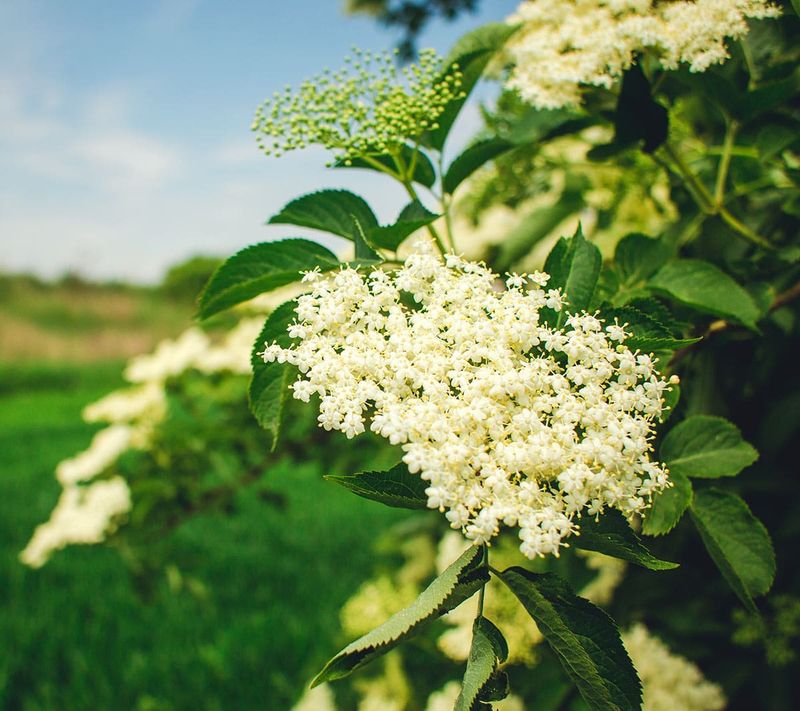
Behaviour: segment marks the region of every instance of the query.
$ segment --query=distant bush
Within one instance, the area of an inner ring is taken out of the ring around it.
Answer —
[[[197,255],[170,268],[167,272],[160,286],[161,291],[170,298],[182,300],[194,300],[201,291],[212,274],[223,260],[219,258],[205,255]]]

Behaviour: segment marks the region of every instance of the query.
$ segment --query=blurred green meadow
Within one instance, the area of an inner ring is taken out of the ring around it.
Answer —
[[[267,504],[253,491],[243,490],[230,513],[197,516],[169,536],[169,562],[155,575],[150,589],[141,590],[116,551],[98,546],[75,546],[58,553],[39,571],[22,566],[17,557],[37,525],[47,519],[61,491],[53,475],[57,462],[85,448],[98,427],[81,422],[82,407],[122,384],[124,357],[153,346],[152,339],[175,334],[188,324],[193,307],[189,298],[166,298],[163,292],[120,285],[46,284],[33,280],[4,278],[0,304],[0,587],[4,599],[0,611],[0,709],[134,709],[138,710],[288,708],[339,642],[339,609],[371,571],[373,531],[398,518],[397,511],[372,504],[322,480],[317,464],[281,463],[268,473],[270,490],[286,496],[283,509]],[[51,350],[35,356],[36,345],[47,342]],[[64,313],[75,313],[73,323],[64,322]],[[84,311],[82,305],[91,300],[95,311]],[[128,317],[119,321],[120,303]]]

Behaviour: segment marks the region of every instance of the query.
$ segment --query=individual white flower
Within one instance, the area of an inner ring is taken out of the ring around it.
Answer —
[[[428,482],[429,507],[446,511],[447,520],[474,542],[488,542],[504,526],[518,526],[522,553],[531,558],[557,553],[565,538],[577,531],[581,514],[597,515],[612,507],[629,517],[644,512],[652,495],[668,486],[667,471],[649,459],[654,423],[661,412],[667,382],[659,376],[652,361],[627,349],[614,326],[607,327],[592,314],[571,314],[560,329],[543,322],[539,312],[546,307],[560,309],[565,297],[559,290],[545,291],[533,282],[528,289],[497,290],[498,277],[483,265],[449,255],[446,265],[429,247],[408,257],[403,268],[391,273],[377,271],[365,276],[350,267],[312,283],[311,292],[298,297],[297,322],[305,336],[291,349],[265,343],[264,360],[296,364],[301,374],[292,389],[299,400],[316,393],[320,399],[319,425],[354,436],[368,428],[402,447],[406,466]]]
[[[670,651],[668,647],[656,637],[652,636],[644,625],[637,624],[622,635],[623,642],[641,679],[643,688],[643,711],[673,711],[677,709],[684,711],[718,711],[726,707],[726,699],[720,686],[705,679],[699,668],[689,660]]]
[[[507,21],[522,25],[507,43],[506,52],[513,65],[507,86],[517,90],[524,99],[539,108],[549,109],[580,104],[580,86],[587,85],[610,88],[641,52],[650,52],[666,70],[686,63],[693,72],[705,71],[709,66],[725,61],[729,55],[725,44],[726,38],[737,39],[747,34],[747,19],[774,17],[779,14],[778,8],[767,0],[526,0]]]
[[[41,567],[49,558],[52,552],[70,544],[87,544],[100,542],[114,527],[115,519],[128,511],[131,505],[130,494],[127,484],[120,476],[107,480],[101,480],[84,487],[80,486],[70,485],[64,489],[58,502],[47,522],[38,526],[31,540],[19,556],[24,563],[33,567]]]

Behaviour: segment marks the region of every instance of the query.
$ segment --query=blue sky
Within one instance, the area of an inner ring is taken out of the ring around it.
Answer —
[[[2,0],[0,10],[0,269],[55,276],[70,270],[91,277],[157,281],[170,264],[197,252],[227,255],[250,243],[300,234],[289,227],[263,227],[264,220],[294,196],[323,187],[346,187],[367,196],[384,220],[389,220],[404,202],[402,193],[388,182],[362,171],[334,171],[323,168],[327,156],[318,148],[271,160],[258,153],[249,129],[255,107],[277,88],[296,83],[328,66],[335,69],[353,45],[375,50],[391,48],[398,36],[367,18],[344,16],[341,0],[272,0],[225,2],[216,0]],[[423,35],[422,44],[444,52],[461,33],[484,22],[501,20],[514,9],[517,0],[483,0],[481,11],[454,24],[438,23]],[[465,111],[455,141],[464,140],[478,124],[475,107]]]

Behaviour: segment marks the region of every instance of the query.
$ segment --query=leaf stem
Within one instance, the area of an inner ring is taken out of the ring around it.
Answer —
[[[438,155],[437,165],[440,178],[441,188],[441,193],[439,200],[445,220],[445,228],[448,241],[453,252],[457,251],[454,237],[451,212],[452,200],[452,196],[448,195],[444,188],[444,161],[443,153],[440,151]]]
[[[392,154],[393,159],[397,167],[401,182],[412,200],[422,203],[413,185],[410,173],[400,153],[398,152]],[[429,223],[427,230],[435,242],[441,254],[444,255],[447,253],[447,248],[433,225]]]
[[[486,583],[484,583],[479,592],[477,617],[479,618],[483,616],[485,599]],[[488,563],[489,553],[488,547],[485,543],[482,545],[483,551],[483,562],[489,569],[490,567]]]
[[[713,199],[711,194],[702,182],[696,175],[678,152],[671,142],[667,141],[663,145],[664,151],[672,162],[677,171],[684,179],[699,207],[705,212],[709,214],[713,214]]]
[[[690,193],[701,210],[708,215],[718,215],[733,231],[753,244],[768,250],[775,249],[773,245],[734,216],[723,204],[719,204],[671,143],[668,141],[663,144],[663,150],[669,158],[677,173],[681,175],[685,180]],[[725,167],[725,175],[723,175],[723,186],[729,168]]]
[[[720,209],[724,206],[725,190],[731,158],[731,154],[736,134],[739,128],[738,123],[734,120],[730,120],[727,124],[722,155],[720,159],[717,175],[714,196],[714,202],[717,208]]]

